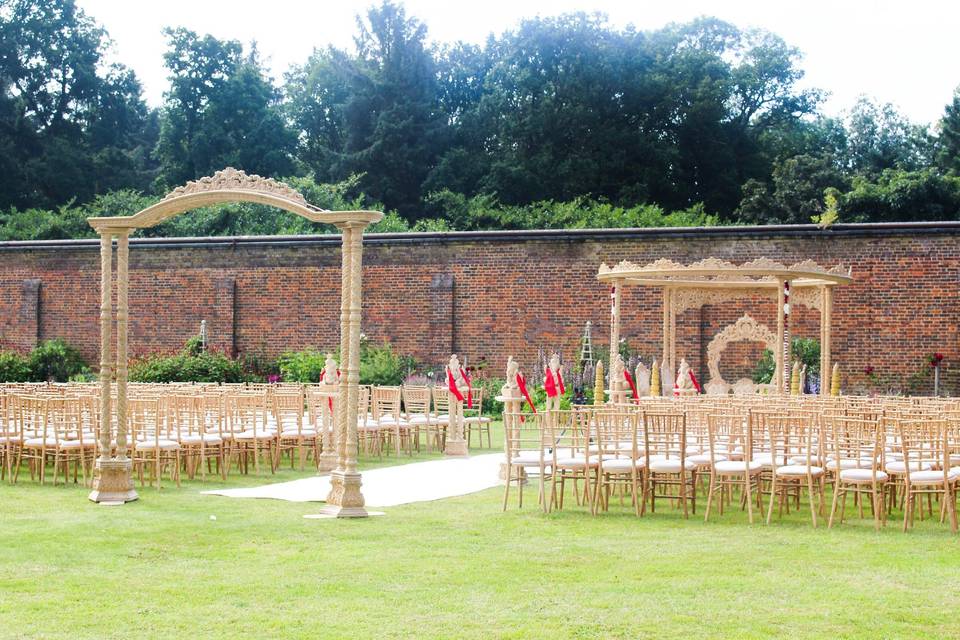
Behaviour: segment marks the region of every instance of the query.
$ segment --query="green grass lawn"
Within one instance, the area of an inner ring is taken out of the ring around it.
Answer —
[[[699,515],[687,521],[669,508],[638,520],[627,507],[596,517],[575,506],[546,516],[535,508],[536,489],[531,487],[529,507],[500,512],[501,488],[443,501],[386,508],[386,516],[357,520],[305,520],[302,515],[318,511],[318,505],[202,496],[199,492],[225,483],[185,482],[183,488],[140,489],[141,500],[120,508],[89,504],[84,487],[40,486],[22,478],[19,485],[0,484],[0,637],[156,638],[542,638],[922,638],[960,637],[960,542],[945,525],[925,522],[903,535],[895,522],[877,534],[870,521],[853,521],[833,530],[811,528],[806,510],[768,526],[746,524],[746,517],[735,511],[706,524]],[[242,486],[272,481],[268,473],[259,477],[232,476],[226,486]],[[285,480],[310,474],[285,470],[274,479]]]

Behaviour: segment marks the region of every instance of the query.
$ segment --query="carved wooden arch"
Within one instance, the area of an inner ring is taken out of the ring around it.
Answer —
[[[232,202],[251,202],[272,206],[301,216],[311,221],[336,225],[347,223],[358,223],[369,224],[380,220],[383,214],[375,211],[330,211],[316,207],[308,203],[303,195],[284,183],[229,167],[211,176],[192,181],[171,191],[159,202],[129,217],[102,217],[89,219],[90,225],[97,230],[110,229],[135,229],[152,227],[190,210],[209,205]]]
[[[710,377],[710,383],[718,382],[723,383],[727,382],[720,375],[719,364],[723,352],[729,343],[743,340],[763,342],[770,350],[776,352],[777,337],[769,328],[753,319],[749,314],[745,314],[734,323],[726,327],[712,339],[707,348],[707,358]]]

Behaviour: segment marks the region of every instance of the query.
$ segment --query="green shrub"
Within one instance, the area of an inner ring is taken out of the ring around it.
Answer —
[[[0,382],[27,382],[32,379],[30,367],[27,358],[15,352],[0,351]]]
[[[44,341],[31,352],[28,362],[30,370],[31,380],[39,382],[49,381],[56,382],[68,382],[72,376],[89,373],[89,369],[78,350],[68,345],[62,338]]]
[[[400,385],[407,376],[416,366],[415,360],[409,356],[403,356],[395,354],[389,343],[385,342],[381,345],[371,345],[364,339],[361,343],[360,356],[360,383],[374,385]]]
[[[277,362],[282,380],[290,382],[313,383],[319,382],[321,371],[323,370],[327,354],[316,350],[305,350],[297,352],[288,352],[281,355]]]
[[[799,361],[807,366],[808,376],[812,375],[819,378],[820,358],[820,345],[818,340],[810,338],[793,338],[791,342],[791,359]],[[772,380],[775,370],[775,361],[773,351],[765,349],[752,374],[753,383],[766,384]],[[788,365],[792,367],[792,363]]]
[[[152,382],[156,383],[175,382],[207,382],[234,383],[250,381],[252,377],[243,368],[241,361],[232,359],[219,352],[206,351],[194,356],[184,351],[172,356],[155,355],[134,362],[130,367],[129,379],[134,382]]]

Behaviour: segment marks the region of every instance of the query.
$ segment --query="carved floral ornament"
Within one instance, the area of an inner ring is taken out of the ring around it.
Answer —
[[[187,183],[169,192],[163,199],[166,200],[180,196],[210,191],[233,190],[247,191],[275,196],[291,201],[306,207],[317,209],[309,204],[301,193],[284,183],[268,178],[253,174],[249,174],[231,167],[215,172],[213,176],[201,178]]]
[[[781,280],[820,278],[831,284],[845,284],[851,280],[850,268],[839,265],[829,268],[824,267],[809,259],[788,265],[763,257],[737,265],[728,261],[711,257],[686,265],[664,257],[642,266],[627,260],[622,261],[612,267],[605,263],[600,266],[598,277],[602,280],[612,280],[620,276],[628,280],[635,279],[641,281],[646,278],[667,284],[671,281],[741,282],[746,286],[753,284],[770,286]]]
[[[719,363],[723,352],[731,342],[742,341],[751,341],[762,342],[772,351],[776,352],[777,337],[769,328],[759,323],[746,313],[734,323],[726,327],[713,338],[707,348],[707,359],[710,378],[710,383],[726,383],[719,371]]]

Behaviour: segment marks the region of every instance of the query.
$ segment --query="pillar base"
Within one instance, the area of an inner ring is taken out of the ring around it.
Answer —
[[[364,506],[364,500],[361,490],[361,473],[348,473],[339,469],[331,472],[331,489],[326,500],[326,506],[321,509],[320,513],[341,518],[352,518],[365,517],[369,515]]]
[[[322,453],[319,458],[318,463],[318,472],[323,473],[330,472],[336,469],[338,460],[337,459],[337,454],[331,450],[331,451]]]
[[[94,469],[93,488],[88,497],[91,501],[98,503],[121,504],[137,500],[139,496],[134,489],[132,475],[132,462],[128,459],[121,460],[111,459],[107,460],[97,459]]]
[[[520,466],[514,466],[515,472],[519,477],[512,480],[512,482],[527,485],[529,479],[524,467]],[[506,462],[502,462],[500,465],[498,475],[498,483],[502,485],[506,484],[508,472],[508,466]]]
[[[469,457],[468,446],[466,439],[459,439],[457,440],[448,438],[445,445],[444,454],[448,456],[465,457]]]

